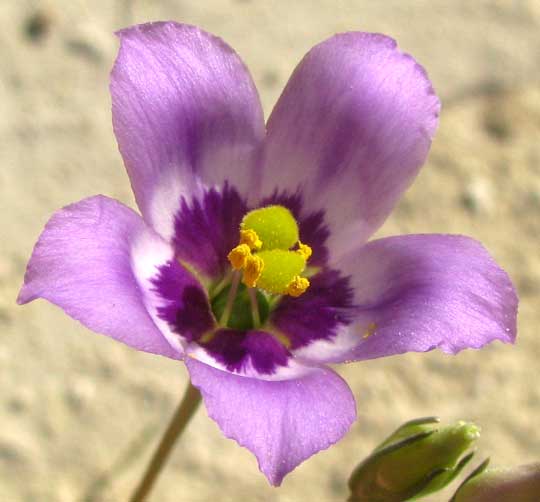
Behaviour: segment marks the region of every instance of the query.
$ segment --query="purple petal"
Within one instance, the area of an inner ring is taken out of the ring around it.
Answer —
[[[43,298],[60,307],[68,314],[92,330],[109,336],[139,350],[179,359],[182,355],[172,348],[156,326],[145,307],[145,300],[132,265],[132,251],[136,242],[157,247],[165,245],[161,238],[146,226],[143,221],[135,212],[116,201],[102,196],[96,196],[71,205],[55,213],[46,226],[35,247],[26,272],[25,280],[17,301],[22,305],[37,298]]]
[[[354,398],[348,386],[336,373],[326,368],[318,369],[303,378],[284,381],[266,381],[233,375],[211,367],[187,357],[186,361],[193,385],[201,391],[209,416],[217,422],[224,435],[235,440],[256,455],[261,470],[272,485],[278,486],[285,475],[313,454],[330,446],[342,438],[356,418]]]
[[[196,192],[201,183],[209,186],[220,185],[227,179],[246,194],[256,174],[253,168],[264,133],[264,119],[257,92],[246,68],[234,51],[221,40],[195,27],[168,22],[140,25],[119,32],[121,44],[118,56],[111,75],[111,87],[114,129],[138,204],[145,219],[167,239],[172,235],[173,215],[179,207],[181,196]]]
[[[297,67],[269,119],[266,158],[262,187],[263,193],[268,195],[276,188],[293,192],[300,187],[312,209],[325,208],[327,220],[333,232],[328,247],[334,255],[364,242],[384,221],[405,189],[411,184],[427,155],[438,122],[439,102],[423,69],[409,56],[400,52],[393,40],[382,35],[363,33],[345,33],[331,38],[312,49]]]
[[[466,237],[446,235],[409,235],[378,240],[368,243],[343,264],[344,272],[350,272],[359,312],[355,326],[339,341],[345,346],[355,337],[355,347],[333,361],[375,358],[412,351],[422,352],[438,348],[452,355],[465,348],[479,348],[495,340],[513,344],[516,336],[517,296],[509,277],[494,261],[480,243]],[[309,358],[309,347],[302,355]]]

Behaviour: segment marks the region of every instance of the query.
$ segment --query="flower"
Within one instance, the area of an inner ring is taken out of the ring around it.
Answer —
[[[379,34],[347,33],[337,35],[311,49],[296,69],[266,124],[254,84],[238,56],[221,40],[192,26],[160,21],[120,31],[121,46],[111,76],[113,126],[142,217],[119,202],[103,196],[90,197],[58,211],[48,223],[33,251],[18,300],[20,304],[44,297],[92,330],[139,349],[184,361],[210,415],[226,435],[254,452],[263,473],[275,486],[304,459],[340,440],[356,418],[355,402],[349,387],[327,364],[369,359],[407,352],[440,349],[451,354],[468,347],[478,348],[493,340],[514,342],[517,299],[511,282],[479,243],[463,236],[411,235],[365,242],[384,221],[425,160],[438,120],[439,102],[423,69],[409,56],[400,52],[392,39]]]
[[[443,427],[438,426],[439,419],[435,417],[411,420],[400,427],[355,468],[349,480],[350,495],[349,502],[396,502],[419,498],[440,490],[453,481],[472,458],[473,452],[464,455],[479,437],[480,429],[475,424],[462,421]]]

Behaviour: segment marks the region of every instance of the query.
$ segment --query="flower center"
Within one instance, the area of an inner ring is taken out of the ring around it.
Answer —
[[[228,258],[234,270],[241,271],[243,284],[250,288],[259,288],[271,294],[282,295],[299,296],[305,292],[309,286],[309,280],[301,275],[312,252],[311,248],[299,240],[298,224],[289,210],[282,206],[274,205],[247,212],[241,223],[239,244],[228,253]]]
[[[239,233],[239,243],[229,252],[228,257],[232,270],[218,283],[211,288],[210,295],[212,311],[221,328],[229,328],[245,331],[257,329],[266,323],[273,309],[275,309],[283,295],[297,297],[303,294],[311,284],[307,278],[301,275],[305,270],[312,251],[310,247],[300,241],[298,225],[292,213],[281,205],[273,205],[254,210],[245,214],[240,224]]]

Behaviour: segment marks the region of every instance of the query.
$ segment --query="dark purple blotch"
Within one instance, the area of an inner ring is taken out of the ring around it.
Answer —
[[[196,341],[207,331],[213,328],[214,322],[207,296],[199,283],[188,271],[175,261],[170,261],[160,267],[157,275],[152,281],[155,290],[165,302],[157,310],[158,316],[168,324],[173,332],[183,337],[187,342]]]
[[[180,208],[175,216],[173,242],[177,257],[195,267],[200,272],[212,278],[217,278],[225,274],[230,268],[227,256],[231,249],[237,245],[239,240],[239,229],[242,218],[248,210],[245,200],[241,198],[235,189],[225,184],[221,191],[213,188],[206,191],[202,197],[190,200],[182,199]]]
[[[275,373],[279,367],[287,366],[290,355],[289,351],[269,333],[262,331],[243,331],[227,329],[222,329],[217,332],[211,341],[203,345],[210,355],[230,371],[243,372],[250,364],[258,373],[269,375]]]
[[[310,286],[304,294],[297,298],[289,297],[283,297],[271,317],[272,324],[286,335],[291,340],[291,349],[297,349],[317,340],[331,340],[337,333],[338,329],[351,323],[353,312],[353,302],[354,294],[348,278],[343,276],[337,271],[330,269],[326,269],[310,279]]]

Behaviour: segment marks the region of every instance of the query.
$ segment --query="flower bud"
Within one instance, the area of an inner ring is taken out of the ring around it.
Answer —
[[[523,502],[540,502],[540,462],[511,468],[477,469],[460,487],[450,502],[493,502],[500,501]],[[485,468],[487,463],[481,466]]]
[[[472,452],[462,457],[471,447],[479,435],[480,430],[476,425],[461,421],[449,426],[440,427],[438,418],[423,418],[406,423],[399,428],[379,446],[354,471],[349,481],[351,496],[348,502],[400,502],[415,497],[424,496],[443,488],[453,480],[472,457]]]

